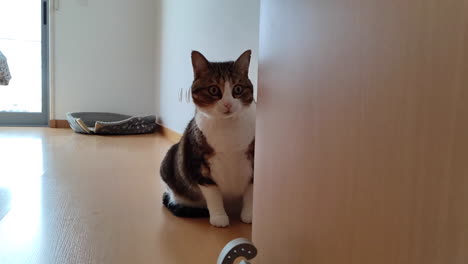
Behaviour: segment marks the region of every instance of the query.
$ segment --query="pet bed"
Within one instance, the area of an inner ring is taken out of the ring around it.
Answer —
[[[157,126],[156,121],[156,117],[152,115],[138,117],[113,113],[93,112],[73,112],[66,115],[66,116],[71,128],[76,132],[87,134],[110,135],[125,135],[138,134],[153,133],[156,129]]]
[[[0,51],[0,85],[8,85],[10,80],[11,80],[11,76],[8,65],[7,60],[7,59]]]

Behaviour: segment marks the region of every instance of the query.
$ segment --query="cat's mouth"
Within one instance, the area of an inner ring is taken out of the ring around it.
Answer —
[[[224,112],[223,113],[223,117],[226,118],[232,118],[230,117],[234,116],[234,112],[230,111],[226,111]]]

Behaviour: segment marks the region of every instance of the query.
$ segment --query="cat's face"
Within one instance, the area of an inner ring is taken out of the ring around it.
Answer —
[[[253,87],[251,82],[248,77],[248,73],[251,51],[247,50],[234,62],[210,62],[200,53],[196,51],[192,51],[192,63],[194,71],[194,79],[191,90],[193,100],[197,108],[197,110],[211,117],[220,118],[228,118],[236,116],[248,107],[253,101]]]

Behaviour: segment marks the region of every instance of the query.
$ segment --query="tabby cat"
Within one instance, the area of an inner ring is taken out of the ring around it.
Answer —
[[[184,217],[209,217],[211,224],[218,227],[225,227],[229,225],[229,218],[225,209],[225,201],[238,199],[242,201],[241,220],[246,223],[252,223],[253,167],[255,128],[255,111],[256,107],[253,94],[253,86],[248,76],[251,53],[248,49],[236,61],[220,62],[210,62],[199,52],[193,51],[191,55],[194,77],[191,89],[192,99],[196,106],[195,116],[189,123],[179,143],[171,146],[162,163],[160,173],[163,180],[167,184],[167,189],[163,196],[163,203],[174,215]]]

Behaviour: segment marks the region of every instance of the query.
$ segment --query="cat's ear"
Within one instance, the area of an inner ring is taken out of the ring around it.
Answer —
[[[251,55],[251,50],[246,50],[235,62],[235,69],[240,73],[247,76],[248,74],[250,61]]]
[[[209,63],[208,61],[200,52],[196,51],[192,51],[191,56],[192,63],[195,79],[209,72]]]

